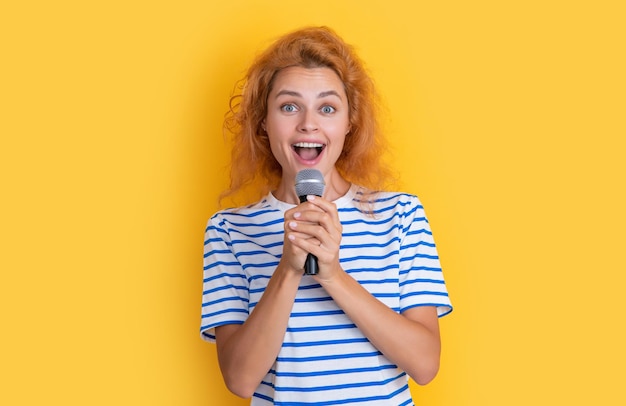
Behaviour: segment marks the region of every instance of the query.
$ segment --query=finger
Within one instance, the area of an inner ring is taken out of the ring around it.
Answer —
[[[316,207],[322,210],[329,215],[332,220],[335,224],[339,224],[340,222],[337,207],[335,203],[331,202],[320,197],[314,196],[307,196],[307,202]]]
[[[310,203],[315,206],[326,212],[336,212],[336,206],[334,203],[327,200],[321,197],[312,195],[308,195],[307,198],[307,202]]]
[[[302,221],[292,220],[286,223],[285,231],[287,238],[292,242],[297,240],[301,241],[305,241],[313,239],[319,242],[319,237],[320,229],[324,229],[317,223]]]
[[[341,238],[341,232],[335,229],[331,232],[327,231],[325,227],[317,223],[313,224],[310,223],[298,222],[296,226],[292,228],[297,229],[298,235],[293,231],[290,233],[293,238],[298,240],[298,246],[316,255],[318,247],[323,247],[324,250],[329,251],[338,251]]]
[[[315,236],[320,239],[325,239],[327,235],[336,240],[341,238],[342,232],[342,224],[330,214],[325,212],[309,211],[301,213],[297,218],[289,222],[289,227],[294,230],[296,229],[304,233],[308,233]]]
[[[327,201],[322,202],[323,199],[318,197],[318,205],[314,204],[310,202],[306,202],[300,205],[286,217],[291,217],[286,224],[286,230],[296,231],[307,236],[293,234],[292,238],[299,240],[297,246],[315,255],[321,255],[323,252],[330,253],[335,256],[342,238],[342,226],[339,220],[335,204]],[[320,248],[323,244],[323,250]]]

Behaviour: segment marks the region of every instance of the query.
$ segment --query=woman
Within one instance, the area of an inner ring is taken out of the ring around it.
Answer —
[[[238,103],[231,103],[231,113],[226,123],[234,135],[230,193],[235,193],[251,183],[266,185],[267,195],[254,205],[217,212],[209,221],[205,242],[203,307],[201,332],[204,339],[216,342],[220,368],[228,389],[242,397],[252,397],[252,404],[319,405],[323,404],[412,405],[407,376],[424,385],[433,379],[438,371],[440,355],[438,318],[451,310],[432,235],[418,197],[402,193],[376,192],[387,174],[379,160],[382,148],[376,118],[375,90],[354,50],[327,27],[302,29],[282,37],[257,58],[248,71]],[[294,188],[297,172],[313,168],[321,171],[326,185],[322,197],[310,196],[301,204]],[[308,254],[317,256],[319,271],[317,275],[303,275],[303,265]]]

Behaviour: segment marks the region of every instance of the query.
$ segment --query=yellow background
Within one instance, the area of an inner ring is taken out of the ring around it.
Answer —
[[[215,360],[215,347],[199,340],[202,240],[206,220],[217,208],[216,197],[226,184],[227,147],[221,135],[221,122],[232,89],[255,53],[278,35],[306,24],[329,25],[357,47],[377,83],[389,113],[386,126],[403,189],[421,196],[433,226],[455,311],[441,321],[444,346],[441,373],[428,387],[412,386],[417,405],[625,405],[623,386],[626,336],[624,332],[625,219],[625,15],[622,1],[334,1],[277,2],[261,1],[126,1],[90,2],[61,0],[5,2],[0,7],[0,174],[1,180],[0,405],[243,405],[225,390]]]

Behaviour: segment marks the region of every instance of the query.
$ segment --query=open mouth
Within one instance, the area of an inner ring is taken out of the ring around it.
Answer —
[[[292,145],[292,147],[297,154],[303,159],[309,161],[316,159],[321,153],[325,149],[325,144],[304,142],[300,142]]]

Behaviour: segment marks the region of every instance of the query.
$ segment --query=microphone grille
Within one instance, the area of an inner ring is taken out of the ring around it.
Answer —
[[[296,192],[298,196],[314,195],[318,196],[322,196],[323,194],[325,183],[322,173],[316,169],[303,169],[297,173],[296,177],[295,186]]]

